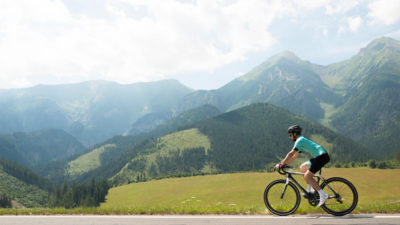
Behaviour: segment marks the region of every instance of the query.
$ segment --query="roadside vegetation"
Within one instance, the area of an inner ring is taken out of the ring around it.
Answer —
[[[251,172],[249,173],[240,173],[197,176],[182,178],[174,178],[134,183],[127,185],[111,188],[103,203],[98,207],[78,206],[72,208],[68,207],[17,209],[0,209],[0,215],[8,214],[13,215],[36,214],[44,215],[57,214],[97,214],[106,215],[117,214],[206,214],[270,214],[263,203],[263,192],[268,183],[276,179],[280,179],[284,177],[276,173]],[[376,169],[361,167],[359,168],[327,168],[322,172],[325,178],[336,176],[344,177],[349,180],[356,186],[359,196],[359,202],[353,213],[400,213],[400,180],[396,178],[400,177],[400,169]],[[302,199],[300,207],[295,213],[300,214],[326,214],[322,209],[310,206],[305,199]],[[302,178],[298,176],[299,180],[304,185]]]

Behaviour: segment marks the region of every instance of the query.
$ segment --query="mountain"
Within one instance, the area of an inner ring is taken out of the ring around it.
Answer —
[[[180,127],[202,120],[213,117],[221,113],[219,109],[214,106],[207,104],[196,108],[185,111],[177,116],[170,119],[164,122],[159,124],[158,126],[141,130],[141,132],[150,131],[151,135],[155,136],[159,136],[176,130]],[[146,118],[146,120],[142,118],[140,121],[145,124],[149,124],[153,118],[154,114]],[[135,135],[141,133],[136,130],[138,126],[134,125],[130,133],[131,135]],[[144,122],[146,121],[149,123]],[[159,118],[161,117],[156,117]]]
[[[140,118],[133,124],[131,129],[128,132],[129,135],[136,135],[141,133],[144,132],[150,131],[168,121],[172,116],[172,112],[158,112],[154,113],[150,113]]]
[[[118,172],[124,164],[124,160],[129,160],[130,156],[125,155],[128,150],[133,148],[135,145],[139,145],[149,139],[157,138],[167,134],[178,130],[182,127],[187,126],[201,120],[208,119],[221,113],[216,107],[209,105],[205,105],[197,108],[186,111],[171,119],[149,132],[143,132],[137,135],[115,136],[104,142],[95,146],[89,150],[81,154],[77,154],[73,156],[56,161],[38,168],[38,173],[42,176],[46,177],[56,183],[62,183],[64,179],[83,181],[90,178],[87,178],[88,174],[96,174],[91,177],[105,176],[112,171],[116,170]]]
[[[193,91],[174,80],[165,80],[163,81],[123,85],[112,82],[100,81],[91,81],[77,84],[59,85],[41,85],[26,89],[0,90],[0,133],[10,133],[19,131],[28,132],[43,129],[54,128],[66,130],[81,141],[84,145],[89,146],[103,141],[115,135],[127,132],[135,121],[145,115],[152,113],[165,112],[172,114],[175,105],[180,98]]]
[[[0,195],[5,194],[13,200],[14,200],[26,207],[45,207],[47,203],[48,192],[53,188],[52,184],[47,180],[40,177],[30,170],[11,161],[1,158],[0,159]]]
[[[331,126],[341,133],[352,138],[377,152],[383,157],[387,154],[391,155],[396,149],[400,149],[400,144],[396,141],[400,139],[400,42],[390,38],[380,38],[372,42],[365,48],[360,50],[358,54],[350,59],[336,64],[330,65],[320,71],[324,80],[331,86],[334,91],[343,95],[345,100],[343,104],[336,108],[334,113],[332,113],[329,119]]]
[[[248,73],[236,79],[217,90],[209,91],[199,91],[191,93],[185,97],[181,105],[184,107],[191,107],[198,104],[211,104],[216,106],[223,111],[229,111],[254,103],[263,102],[267,102],[286,109],[292,112],[306,117],[314,121],[318,121],[324,117],[324,111],[320,104],[326,103],[331,104],[336,104],[341,101],[341,97],[333,92],[321,79],[320,75],[315,72],[308,62],[302,60],[290,52],[284,52],[272,57]]]
[[[356,55],[348,60],[325,66],[318,65],[302,60],[291,52],[283,52],[272,57],[246,74],[236,79],[217,90],[205,91],[197,91],[190,93],[183,98],[179,110],[183,111],[202,104],[210,104],[218,107],[221,111],[226,112],[257,102],[265,102],[288,110],[293,113],[303,116],[312,121],[320,123],[337,131],[363,144],[367,147],[382,154],[380,156],[391,155],[396,149],[400,149],[400,145],[397,141],[400,137],[399,127],[400,119],[400,41],[384,37],[373,41]]]
[[[32,168],[48,163],[55,160],[84,152],[86,150],[84,146],[72,136],[64,131],[53,129],[45,129],[47,130],[36,131],[27,133],[23,132],[18,132],[7,135],[0,135],[0,157],[17,162],[22,165]]]
[[[160,177],[182,174],[193,174],[215,172],[215,171],[226,172],[257,170],[264,170],[266,166],[282,159],[293,145],[287,137],[287,127],[293,124],[300,124],[304,127],[305,135],[320,143],[330,152],[333,162],[365,161],[374,157],[367,149],[351,140],[340,135],[327,128],[269,104],[253,104],[218,116],[181,127],[180,130],[171,132],[158,138],[150,137],[145,138],[121,152],[120,156],[109,158],[107,163],[102,164],[96,169],[81,176],[79,180],[87,180],[93,177],[103,176],[112,179],[115,184],[121,184],[134,181],[138,181],[144,177]],[[101,148],[111,147],[115,149],[121,149],[126,143],[114,142],[114,146],[105,145]],[[104,148],[91,152],[94,156],[96,151],[104,152]]]

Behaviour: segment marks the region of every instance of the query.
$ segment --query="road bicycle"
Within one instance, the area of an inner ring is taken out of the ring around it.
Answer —
[[[304,173],[294,172],[291,169],[287,171],[290,167],[286,165],[277,171],[282,175],[286,175],[286,179],[279,179],[271,182],[266,188],[264,194],[264,202],[270,212],[280,216],[286,216],[295,212],[299,206],[301,199],[299,189],[302,191],[302,196],[306,199],[308,199],[309,204],[313,206],[317,206],[319,202],[319,195],[317,191],[310,193],[305,190],[295,179],[292,175],[304,175]],[[357,205],[358,199],[358,194],[356,189],[350,181],[340,177],[333,177],[325,180],[322,176],[320,171],[318,175],[316,173],[314,176],[317,180],[317,182],[323,190],[327,193],[329,197],[321,207],[328,213],[337,216],[342,216],[351,213]]]

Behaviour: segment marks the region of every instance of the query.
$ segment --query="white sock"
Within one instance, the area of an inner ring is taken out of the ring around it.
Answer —
[[[320,200],[317,206],[317,207],[321,207],[325,202],[328,198],[329,197],[322,189],[317,192],[319,192]]]
[[[312,186],[309,184],[308,185],[308,191],[310,194]]]
[[[326,197],[327,195],[322,189],[318,191],[319,195],[322,196]]]

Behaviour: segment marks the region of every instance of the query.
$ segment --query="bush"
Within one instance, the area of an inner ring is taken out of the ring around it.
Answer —
[[[388,166],[385,161],[382,161],[378,163],[377,166],[379,169],[384,169],[388,168]]]
[[[376,164],[375,160],[370,160],[368,164],[369,167],[372,168],[376,168]]]

